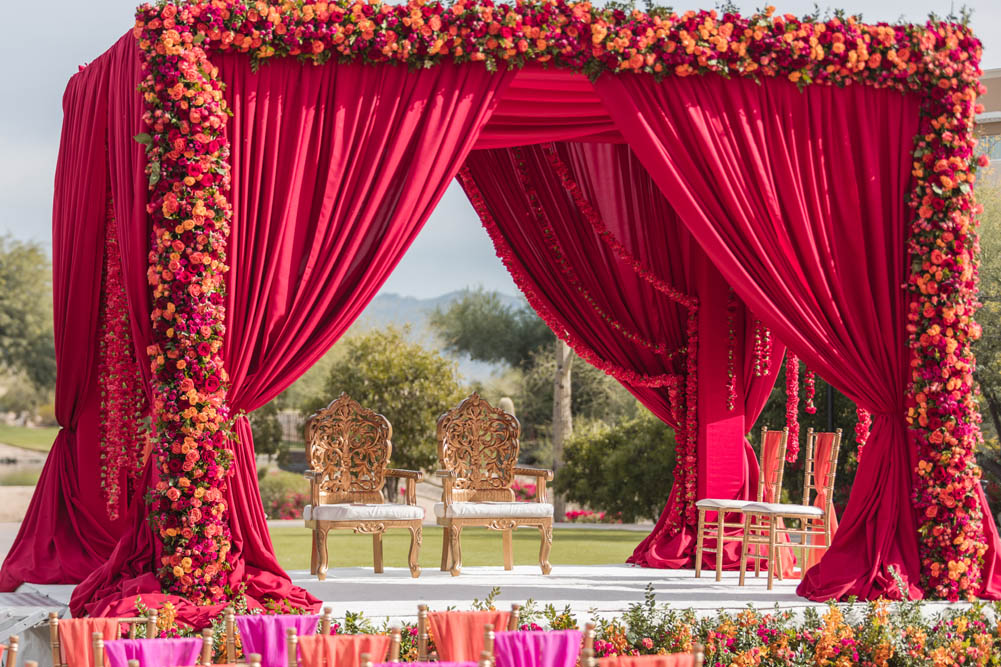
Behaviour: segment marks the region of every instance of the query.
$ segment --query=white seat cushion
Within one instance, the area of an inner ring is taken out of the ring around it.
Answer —
[[[727,499],[705,498],[696,502],[696,507],[706,509],[740,509],[753,502],[747,500]]]
[[[821,517],[825,514],[822,509],[809,505],[805,505],[774,503],[750,503],[743,508],[745,513],[750,513],[780,515],[790,514],[793,515],[802,515],[816,517]]]
[[[418,506],[403,504],[358,504],[340,503],[338,504],[325,504],[314,507],[306,504],[303,513],[304,520],[337,521],[383,521],[424,519],[424,510]]]
[[[435,503],[434,510],[436,517],[441,518],[539,518],[552,517],[554,512],[554,505],[547,503],[525,502],[458,502],[450,505],[446,516],[444,503]]]

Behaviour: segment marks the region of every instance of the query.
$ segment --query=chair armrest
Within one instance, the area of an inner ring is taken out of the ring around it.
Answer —
[[[314,470],[308,470],[303,473],[304,477],[308,479],[310,484],[310,504],[314,506],[321,504],[320,503],[319,491],[320,492],[319,484],[323,472]]]
[[[302,473],[304,477],[311,480],[315,478],[320,474],[319,471],[313,470],[307,470]]]
[[[416,484],[423,480],[423,473],[418,471],[399,469],[386,469],[384,474],[388,477],[392,477],[413,480],[413,483],[408,483],[406,490],[406,503],[409,505],[416,505]]]
[[[400,478],[413,479],[417,481],[422,481],[424,476],[423,472],[403,469],[385,469],[385,476]]]
[[[532,476],[546,479],[546,481],[552,481],[554,476],[553,472],[551,470],[523,467],[515,467],[512,472],[516,475]]]
[[[445,506],[452,504],[452,489],[453,483],[457,476],[454,471],[446,470],[439,470],[435,472],[434,476],[442,479],[443,483],[442,497],[442,501]]]

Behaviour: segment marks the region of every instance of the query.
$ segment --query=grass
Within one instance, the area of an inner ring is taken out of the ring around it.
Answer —
[[[586,565],[624,562],[645,534],[627,531],[557,528],[554,532],[554,541],[549,561],[554,565]],[[287,570],[309,570],[311,534],[302,524],[285,526],[271,526],[270,531],[280,564]],[[372,536],[331,530],[328,537],[329,567],[372,566]],[[463,566],[503,565],[501,533],[479,528],[466,528],[462,535]],[[392,529],[383,536],[386,567],[406,567],[410,536],[406,529]],[[539,530],[523,528],[514,532],[515,565],[538,565]],[[422,569],[436,569],[440,566],[442,529],[436,526],[425,526],[420,558]]]
[[[35,451],[44,452],[49,451],[59,431],[59,427],[25,427],[0,424],[0,443],[2,443]]]
[[[0,474],[0,486],[36,486],[40,477],[41,471],[41,466],[33,469],[22,469]]]

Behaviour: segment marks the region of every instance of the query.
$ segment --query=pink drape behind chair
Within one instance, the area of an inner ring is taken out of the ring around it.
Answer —
[[[815,600],[854,595],[867,599],[895,590],[889,566],[901,572],[913,595],[920,595],[916,527],[910,501],[914,451],[903,419],[908,357],[905,324],[906,243],[912,143],[918,128],[918,101],[914,96],[863,86],[846,87],[808,86],[802,91],[784,80],[726,80],[713,75],[670,79],[660,85],[646,75],[601,77],[595,85],[620,130],[704,249],[744,300],[800,358],[836,387],[875,415],[873,429],[836,540],[823,561],[808,572],[798,592]],[[998,539],[992,522],[987,522],[991,542],[984,595],[1001,596],[1001,572],[996,571]]]
[[[129,639],[105,642],[108,667],[128,667],[129,660],[139,660],[139,667],[176,667],[180,665],[191,665],[198,662],[203,645],[202,639],[197,637],[187,638]]]
[[[507,631],[495,633],[495,644],[494,649],[496,667],[576,667],[582,646],[583,633],[576,630],[564,630],[560,631]]]
[[[252,653],[260,654],[262,667],[288,667],[287,639],[287,629],[294,628],[297,636],[314,635],[320,618],[315,615],[282,615],[257,614],[235,616],[244,655]]]

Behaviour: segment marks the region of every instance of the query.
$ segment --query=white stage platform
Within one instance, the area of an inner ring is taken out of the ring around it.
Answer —
[[[693,570],[660,570],[615,564],[587,566],[554,566],[551,575],[543,576],[536,566],[519,566],[508,572],[501,567],[467,567],[458,578],[437,570],[424,570],[418,579],[413,579],[406,568],[387,568],[384,574],[374,574],[370,568],[339,568],[328,571],[326,581],[320,582],[306,571],[290,571],[293,581],[324,601],[340,618],[348,611],[363,611],[371,620],[415,620],[417,603],[426,603],[433,609],[457,608],[468,609],[473,599],[484,599],[494,586],[499,588],[498,608],[533,599],[541,606],[551,604],[560,609],[568,605],[581,624],[594,616],[611,617],[622,613],[631,605],[643,601],[646,585],[652,584],[658,601],[679,609],[693,608],[701,615],[715,614],[719,610],[742,610],[750,604],[757,608],[803,609],[823,605],[798,597],[794,591],[800,580],[777,581],[772,591],[767,590],[765,576],[755,580],[752,573],[744,587],[738,587],[738,572],[724,572],[722,582],[716,582],[714,571],[704,571],[701,578],[695,579]]]

